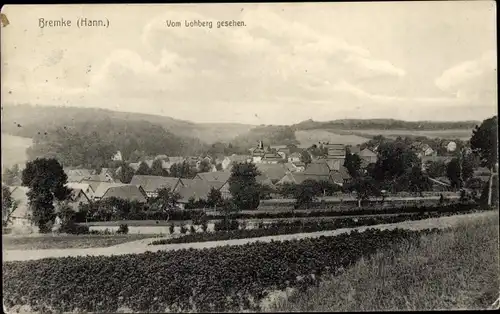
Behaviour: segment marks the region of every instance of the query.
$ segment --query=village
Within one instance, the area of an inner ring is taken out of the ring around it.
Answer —
[[[287,184],[298,185],[306,181],[327,182],[339,187],[338,192],[318,198],[331,202],[353,201],[357,197],[341,189],[351,182],[352,176],[346,166],[346,157],[350,154],[358,156],[360,161],[359,170],[364,171],[377,162],[377,147],[360,149],[360,146],[352,146],[341,144],[319,143],[308,148],[294,145],[265,145],[264,141],[259,141],[256,146],[250,149],[248,155],[234,155],[215,158],[207,155],[202,157],[157,155],[153,158],[127,164],[134,172],[130,182],[125,183],[120,180],[120,173],[123,167],[95,169],[74,168],[64,168],[67,178],[67,187],[73,191],[67,203],[76,213],[83,206],[95,202],[113,198],[144,204],[158,195],[158,190],[167,188],[180,195],[176,208],[185,210],[189,202],[207,200],[212,189],[219,190],[223,199],[230,199],[229,182],[233,165],[240,163],[254,163],[260,173],[256,178],[258,183],[268,188],[271,193],[260,201],[259,209],[277,208],[277,204],[288,202],[279,191],[280,187]],[[450,140],[446,145],[447,156],[440,156],[428,145],[417,141],[411,145],[421,162],[423,173],[434,163],[441,163],[445,166],[454,158],[469,150],[456,151],[456,143]],[[19,174],[14,179],[9,188],[17,205],[16,209],[10,214],[9,223],[15,226],[27,226],[31,224],[27,193],[29,188],[21,186]],[[459,194],[457,189],[445,174],[439,177],[429,177],[433,187],[425,192],[426,196],[446,195],[457,200]],[[479,186],[488,182],[490,178],[490,170],[483,167],[476,167],[469,181],[475,182],[480,181]],[[187,165],[194,172],[181,177],[170,176],[173,167]],[[404,191],[391,196],[405,196],[398,201],[403,204],[421,199]],[[150,170],[155,163],[160,164],[164,175],[143,174],[145,168]],[[123,162],[122,153],[118,151],[111,159],[118,164]],[[316,156],[310,151],[319,148],[323,155]],[[195,171],[202,168],[209,171]]]

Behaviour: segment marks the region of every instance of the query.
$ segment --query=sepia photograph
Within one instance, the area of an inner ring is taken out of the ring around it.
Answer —
[[[1,10],[1,36],[2,297],[4,313],[325,312],[454,310],[491,310],[500,308],[497,43],[496,1],[404,1],[276,3],[5,5]]]

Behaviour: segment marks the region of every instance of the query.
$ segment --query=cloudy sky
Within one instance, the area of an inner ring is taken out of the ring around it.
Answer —
[[[256,124],[289,124],[308,119],[323,120],[350,118],[390,118],[410,120],[480,120],[495,114],[497,110],[495,2],[491,1],[462,2],[339,3],[164,5],[7,6],[2,10],[11,23],[2,29],[1,37],[2,81],[2,104],[7,111],[9,105],[21,103],[105,108],[115,110],[156,114],[198,122],[236,122]],[[213,21],[213,28],[167,28],[166,20],[192,20]],[[109,28],[76,28],[76,20],[80,17],[109,20]],[[39,18],[72,20],[72,28],[38,28]],[[245,27],[217,29],[215,23],[220,20],[240,20],[245,22]]]

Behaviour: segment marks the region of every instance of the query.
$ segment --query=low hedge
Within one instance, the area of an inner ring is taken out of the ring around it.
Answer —
[[[176,238],[156,240],[148,245],[159,245],[198,242],[218,241],[269,236],[287,234],[306,233],[364,226],[395,223],[406,221],[412,221],[438,217],[470,213],[470,211],[463,211],[465,212],[445,213],[434,212],[432,213],[420,213],[413,216],[403,215],[396,216],[374,217],[346,218],[342,218],[326,221],[297,221],[285,222],[281,221],[259,226],[259,229],[235,229],[227,231],[223,231],[216,228],[215,232],[205,233],[195,233]]]
[[[363,208],[353,207],[349,209],[341,211],[333,211],[307,210],[275,212],[260,212],[257,210],[253,213],[241,213],[235,212],[230,215],[235,219],[265,219],[313,217],[332,217],[339,216],[362,215],[394,214],[403,213],[439,212],[454,212],[468,210],[478,206],[473,202],[468,203],[459,203],[443,205],[427,206],[407,206],[375,209],[373,208]],[[163,221],[168,220],[172,221],[195,220],[200,219],[200,215],[204,212],[200,210],[173,210],[168,213],[160,212],[145,211],[136,213],[132,213],[121,220],[158,220]],[[208,214],[204,217],[209,220],[217,220],[225,218],[222,214]],[[100,220],[82,220],[83,214],[80,214],[76,221],[80,223],[85,222],[92,222]]]
[[[250,310],[259,311],[258,302],[267,296],[269,291],[290,288],[306,289],[315,284],[325,275],[334,274],[340,269],[348,267],[363,257],[367,257],[382,249],[400,250],[399,242],[419,244],[421,235],[441,231],[435,230],[414,231],[398,229],[381,231],[372,229],[364,232],[353,232],[332,237],[311,238],[294,241],[255,243],[238,246],[228,246],[206,249],[196,249],[115,256],[99,256],[52,258],[30,261],[4,263],[2,269],[4,281],[3,291],[4,305],[8,311],[15,306],[26,305],[36,312],[117,312],[120,307],[136,312],[196,311],[201,312],[218,312]]]

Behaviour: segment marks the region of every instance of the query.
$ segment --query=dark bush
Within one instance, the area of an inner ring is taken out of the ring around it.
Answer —
[[[89,227],[85,225],[79,225],[72,221],[68,221],[68,222],[62,224],[59,230],[60,233],[75,234],[89,234]]]
[[[175,230],[175,226],[172,224],[170,224],[169,227],[170,234],[174,234]]]
[[[188,230],[188,228],[186,227],[187,226],[181,225],[180,229],[180,233],[182,234],[186,234]]]
[[[120,224],[119,228],[117,232],[119,234],[128,234],[129,230],[128,225],[126,224]]]
[[[192,226],[191,224],[190,229],[190,233],[192,234],[196,233],[196,230],[193,224]]]
[[[238,230],[239,226],[239,222],[237,221],[239,220],[226,218],[215,222],[214,226],[214,230],[217,231],[223,231]]]
[[[209,223],[205,222],[201,225],[201,227],[203,231],[203,232],[207,232],[208,228],[208,224]]]

